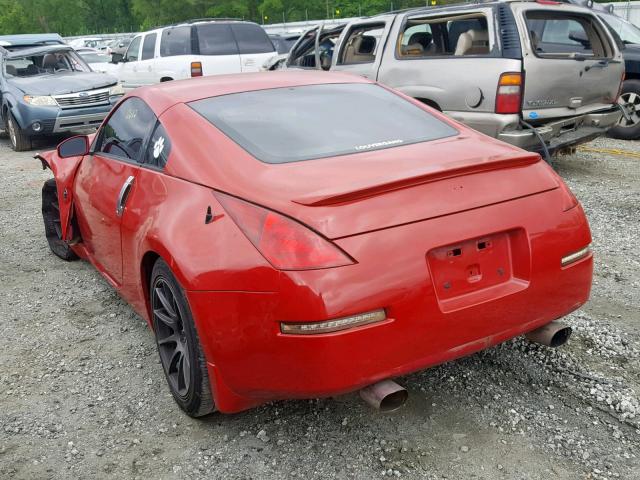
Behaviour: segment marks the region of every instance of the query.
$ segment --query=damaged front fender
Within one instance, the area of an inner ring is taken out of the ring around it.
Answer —
[[[64,158],[60,158],[56,150],[53,150],[37,154],[33,157],[41,161],[43,169],[49,168],[53,173],[56,183],[60,217],[60,223],[62,239],[67,242],[72,240],[74,236],[73,230],[70,226],[73,213],[73,184],[77,170],[84,157],[82,156]]]

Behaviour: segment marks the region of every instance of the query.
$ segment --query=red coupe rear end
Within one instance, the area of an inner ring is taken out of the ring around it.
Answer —
[[[61,206],[62,237],[78,255],[89,259],[158,332],[157,321],[166,323],[158,344],[172,392],[183,409],[194,416],[212,411],[213,405],[201,406],[193,386],[211,389],[217,410],[233,413],[270,400],[337,395],[466,355],[544,326],[581,306],[589,297],[592,275],[589,227],[582,208],[556,173],[539,157],[480,134],[407,97],[360,78],[342,74],[284,73],[203,78],[141,89],[123,101],[95,139],[93,154],[62,161],[50,155],[42,159],[54,169]],[[126,143],[123,126],[144,114],[155,121],[155,134],[140,132]],[[193,316],[198,338],[185,337],[175,327],[177,315],[186,323]],[[145,153],[151,164],[117,160],[115,150]],[[192,372],[201,350],[206,366],[199,378]],[[112,228],[103,221],[117,212]]]

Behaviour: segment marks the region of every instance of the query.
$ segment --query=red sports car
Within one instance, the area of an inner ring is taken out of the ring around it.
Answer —
[[[136,90],[120,101],[94,137],[72,137],[38,158],[55,174],[43,187],[43,213],[47,238],[53,252],[67,261],[79,257],[89,260],[149,324],[155,333],[160,357],[175,402],[189,415],[200,416],[213,411],[236,412],[271,400],[331,396],[359,389],[481,350],[521,334],[540,335],[551,323],[587,301],[593,275],[590,230],[581,206],[556,173],[536,154],[526,152],[473,131],[413,99],[357,76],[320,72],[273,72],[177,81]],[[562,343],[557,335],[547,343]]]

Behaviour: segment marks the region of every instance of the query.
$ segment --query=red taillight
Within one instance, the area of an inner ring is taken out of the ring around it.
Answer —
[[[518,73],[503,73],[500,77],[496,97],[495,112],[501,114],[512,114],[520,112],[521,104],[522,80],[522,74]]]
[[[252,243],[269,262],[276,268],[282,270],[298,270],[319,269],[349,265],[355,262],[335,245],[318,234],[296,221],[270,210],[225,194],[216,192],[215,196],[229,215]]]
[[[191,77],[199,77],[203,76],[202,66],[201,62],[191,62]]]

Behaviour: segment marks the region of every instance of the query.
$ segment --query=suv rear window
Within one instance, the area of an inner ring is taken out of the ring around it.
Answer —
[[[228,24],[220,24],[211,23],[207,24],[202,24],[197,26],[197,31],[199,50],[200,55],[238,55],[238,48],[235,39]]]
[[[232,23],[231,28],[237,42],[240,54],[247,54],[270,53],[275,51],[275,49],[264,30],[259,26],[255,24],[243,23],[233,24]]]
[[[178,27],[165,29],[162,33],[160,48],[160,55],[164,57],[182,55],[188,55],[192,53],[191,32],[191,26],[184,26],[182,27]]]
[[[438,139],[455,135],[458,131],[407,100],[379,86],[370,84],[324,84],[253,91],[208,98],[189,103],[191,107],[253,156],[263,162],[275,164],[337,156],[376,150]]]
[[[588,57],[599,58],[611,56],[609,43],[603,38],[603,34],[595,23],[595,19],[585,15],[544,11],[532,11],[526,13],[526,22],[533,48],[536,55],[546,57]]]

